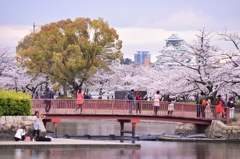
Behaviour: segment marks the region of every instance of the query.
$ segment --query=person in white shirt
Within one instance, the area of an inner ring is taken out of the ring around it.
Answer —
[[[40,122],[41,122],[44,117],[45,119],[45,116],[41,115],[40,114],[38,111],[35,111],[35,116],[33,118],[33,122],[34,128],[32,136],[33,140],[34,139],[36,132],[38,137],[40,134]]]
[[[26,126],[22,126],[22,127],[18,129],[15,135],[15,141],[24,141],[25,139],[25,134],[29,131],[26,130]]]
[[[154,95],[154,104],[153,102],[154,109],[154,113],[156,116],[160,106],[160,91],[159,90],[155,92],[157,93]]]
[[[168,105],[168,115],[173,115],[174,108],[174,104],[172,99],[170,99]]]

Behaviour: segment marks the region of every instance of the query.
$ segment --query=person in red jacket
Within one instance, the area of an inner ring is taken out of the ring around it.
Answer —
[[[83,108],[84,96],[82,92],[80,87],[77,93],[77,109],[76,107],[75,112],[78,111],[79,108],[80,110],[81,115],[82,113]]]
[[[141,113],[141,109],[140,104],[141,97],[140,92],[137,92],[136,95],[136,114],[139,113]]]
[[[216,107],[216,111],[217,117],[219,117],[223,116],[224,112],[223,103],[221,97],[221,95],[218,95],[218,98]]]

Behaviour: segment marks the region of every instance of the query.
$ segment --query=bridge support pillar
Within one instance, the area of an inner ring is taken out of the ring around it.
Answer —
[[[118,121],[120,124],[120,135],[123,136],[124,136],[124,133],[131,133],[132,135],[132,143],[135,143],[135,134],[137,122],[138,123],[141,121],[138,119],[118,119]],[[132,125],[132,129],[131,131],[127,130],[124,130],[124,123],[131,123]],[[119,140],[122,142],[123,142],[123,140]]]
[[[61,122],[61,118],[53,118],[52,120],[54,131],[54,136],[57,136],[57,123]]]
[[[60,121],[61,123],[61,118],[52,118],[48,119],[43,119],[43,122],[46,130],[46,123],[48,122],[52,122],[53,124],[54,131],[52,132],[54,132],[54,136],[57,136],[57,125]]]

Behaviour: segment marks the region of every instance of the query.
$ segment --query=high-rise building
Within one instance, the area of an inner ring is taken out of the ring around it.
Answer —
[[[150,59],[151,55],[150,55],[149,51],[138,51],[136,52],[138,53],[134,54],[134,62],[138,64],[145,65],[149,65],[150,63]]]

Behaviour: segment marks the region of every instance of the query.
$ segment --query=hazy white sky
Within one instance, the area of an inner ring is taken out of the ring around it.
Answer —
[[[141,50],[150,51],[153,62],[159,51],[165,44],[164,40],[174,33],[176,33],[186,41],[191,42],[194,38],[198,30],[204,27],[208,30],[213,31],[222,31],[225,29],[232,31],[240,32],[240,0],[173,0],[169,1],[163,0],[94,0],[43,0],[39,1],[29,0],[0,0],[0,47],[16,47],[19,40],[32,31],[32,26],[35,21],[36,27],[49,23],[69,18],[74,19],[78,17],[87,17],[94,19],[101,17],[109,23],[110,27],[115,28],[123,41],[123,46],[122,51],[125,57],[133,58],[133,54]]]

